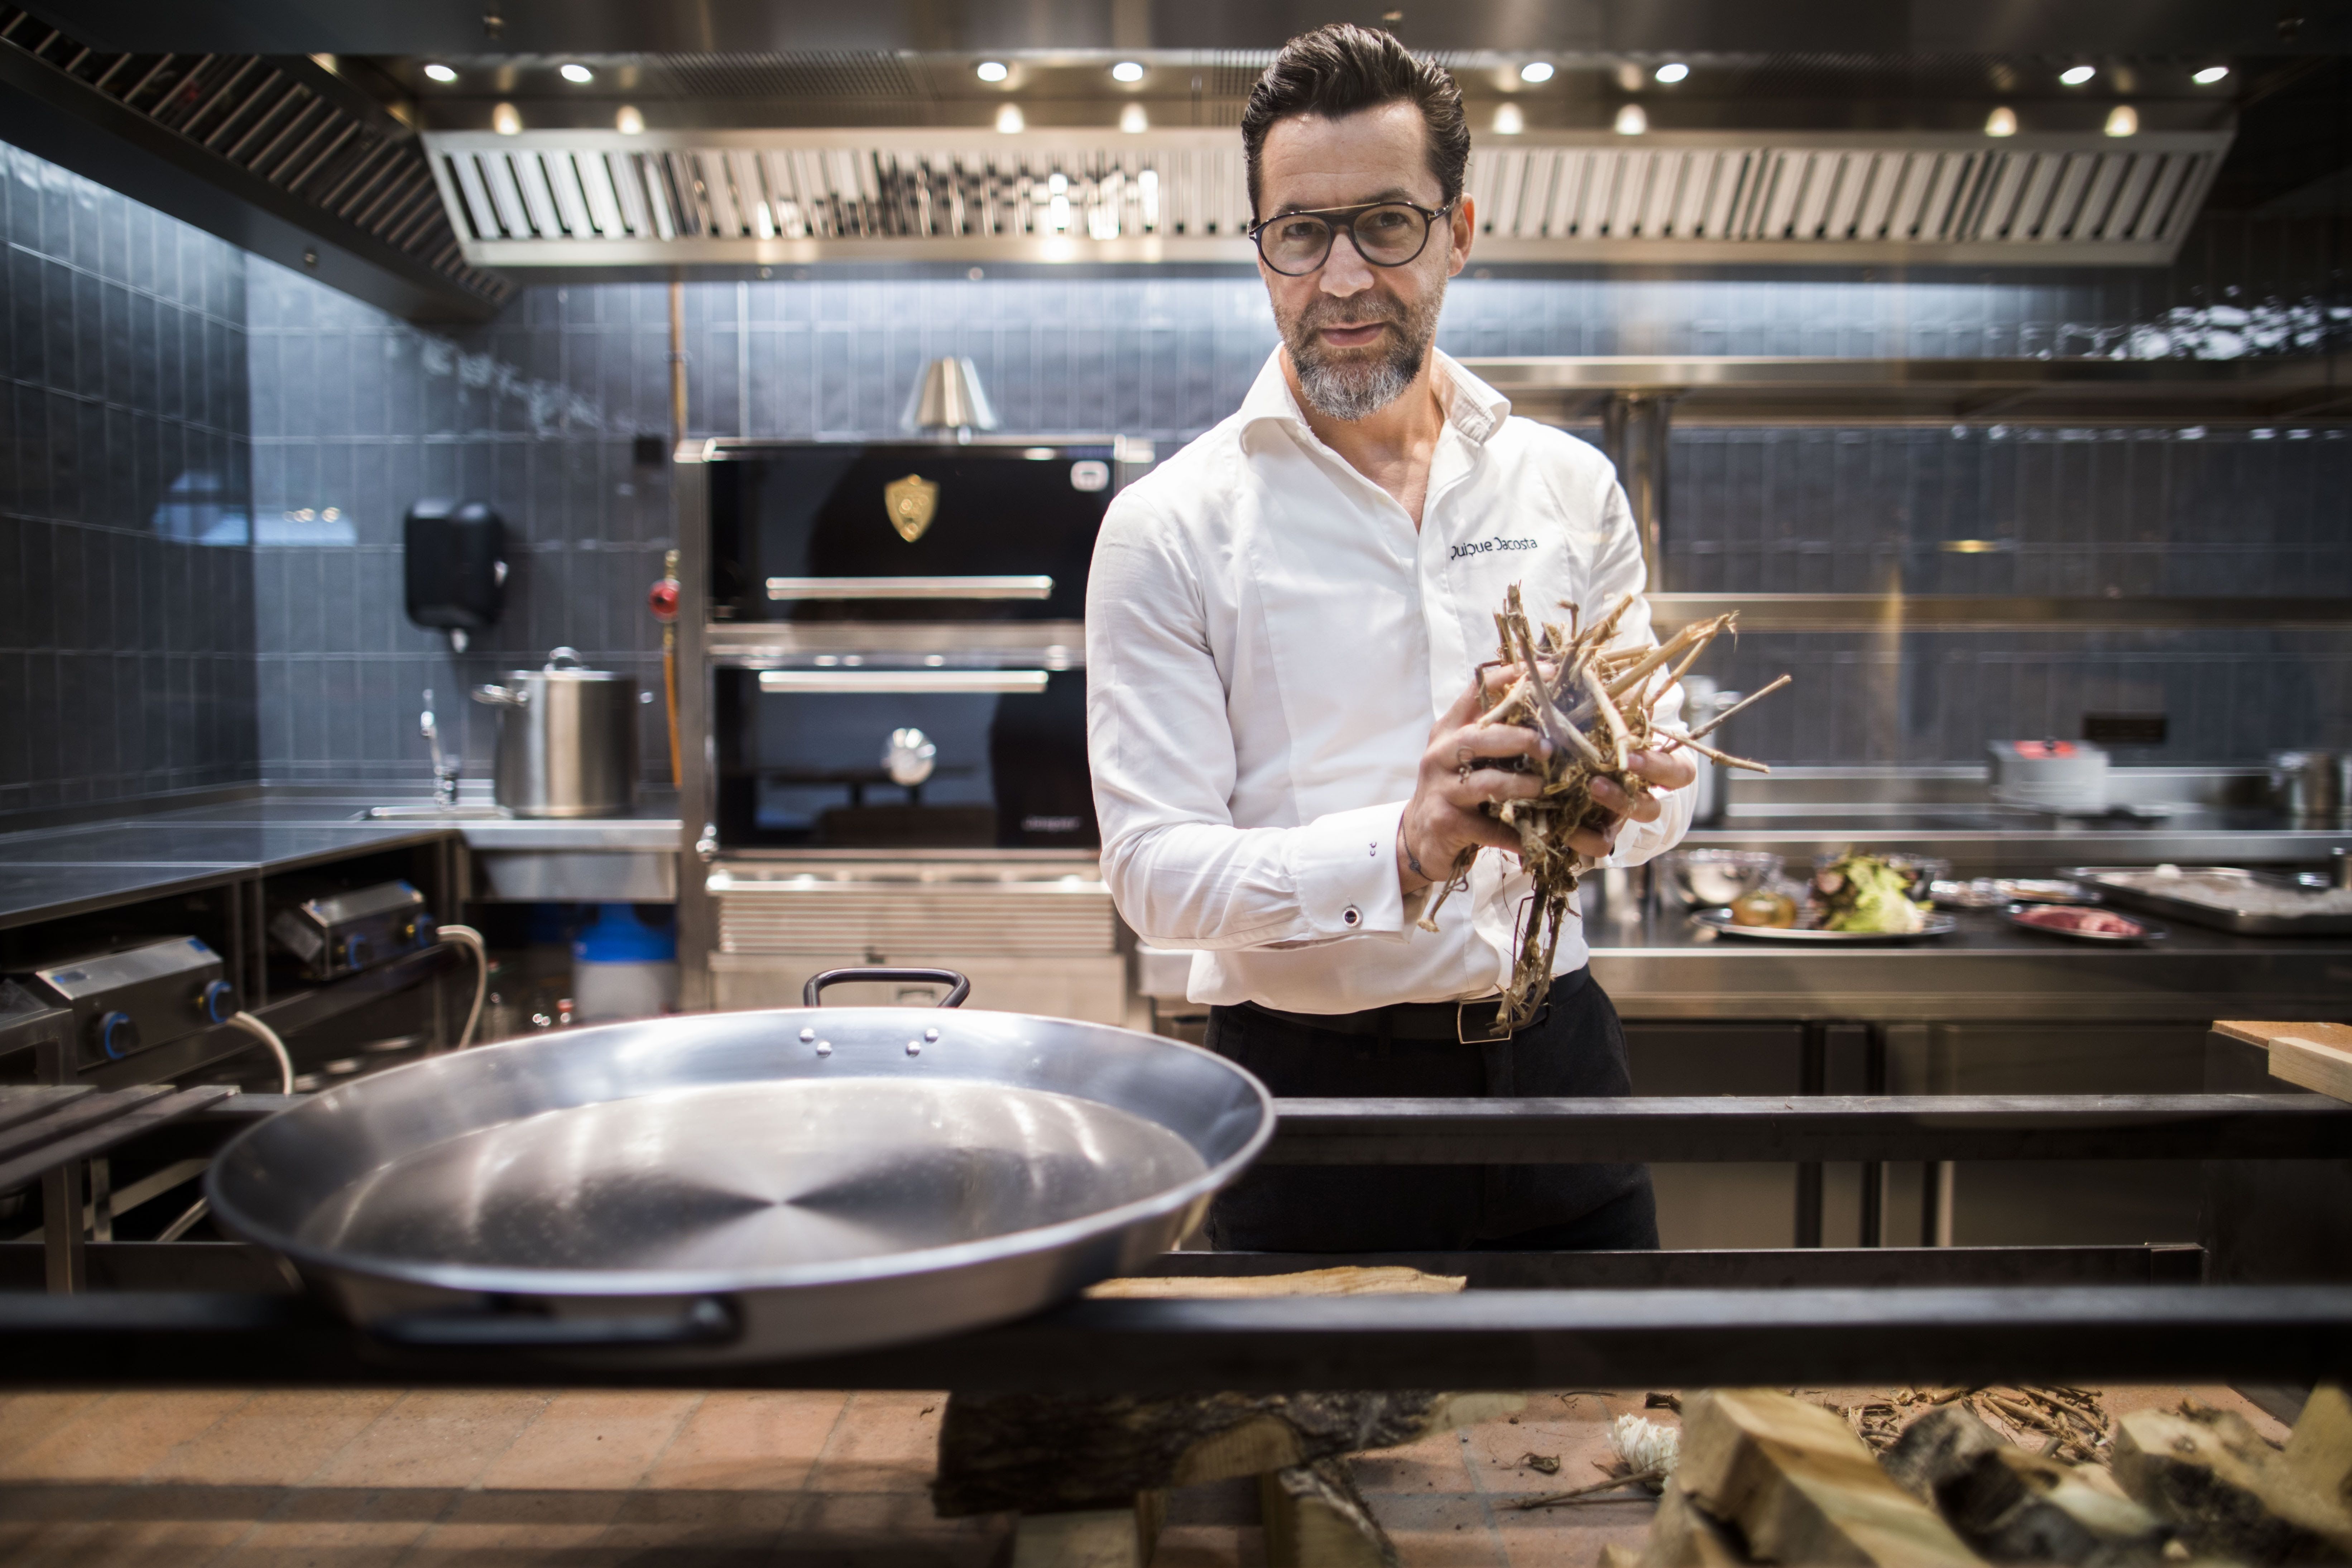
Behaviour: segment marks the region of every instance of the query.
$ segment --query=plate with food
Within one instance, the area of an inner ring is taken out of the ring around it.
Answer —
[[[1937,879],[1931,884],[1932,900],[1940,907],[1998,908],[2011,904],[2091,904],[2100,900],[2097,890],[2066,879],[1978,878],[1966,881]]]
[[[1780,887],[1759,889],[1721,908],[1702,910],[1695,917],[1703,926],[1725,934],[1756,939],[1832,943],[1904,941],[1940,936],[1956,929],[1957,921],[1917,900],[1932,879],[1922,878],[1917,861],[1851,853],[1822,861],[1800,900]]]
[[[2148,921],[2101,908],[2021,903],[2010,905],[2004,916],[2011,924],[2032,931],[2077,941],[2111,943],[2139,944],[2165,940],[2168,931]]]

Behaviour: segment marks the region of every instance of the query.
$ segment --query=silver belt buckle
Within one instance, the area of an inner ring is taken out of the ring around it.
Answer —
[[[1462,1045],[1497,1043],[1512,1039],[1514,1032],[1508,1022],[1507,998],[1498,996],[1464,1001],[1457,1004],[1457,1039]],[[1484,1024],[1473,1023],[1475,1009],[1491,1009],[1490,1020]]]

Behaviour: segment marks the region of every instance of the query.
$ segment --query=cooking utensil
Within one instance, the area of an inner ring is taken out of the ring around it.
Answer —
[[[1725,935],[1769,941],[1840,944],[1907,942],[1942,936],[1956,929],[1957,921],[1949,915],[1933,912],[1925,913],[1921,929],[1907,932],[1856,932],[1798,927],[1740,926],[1735,922],[1728,909],[1702,910],[1693,917],[1700,925]]]
[[[401,1342],[582,1349],[648,1360],[772,1358],[882,1345],[1017,1318],[1149,1261],[1189,1230],[1272,1134],[1272,1101],[1250,1074],[1205,1050],[1117,1028],[1015,1014],[812,1005],[768,1012],[689,1016],[565,1031],[432,1058],[332,1089],[247,1131],[222,1152],[205,1179],[214,1212],[233,1233],[286,1257],[310,1285],[360,1324]],[[896,978],[951,982],[959,1002],[970,984],[952,971],[835,970],[810,984]]]
[[[1934,902],[1943,907],[1995,908],[2012,903],[2070,905],[2096,904],[2098,894],[2079,883],[2061,879],[2011,879],[1979,878],[1965,881],[1934,879],[1929,889]]]
[[[1660,858],[1667,885],[1685,909],[1728,905],[1744,894],[1769,884],[1781,872],[1783,858],[1769,852],[1711,848],[1677,849]]]
[[[2173,867],[2081,867],[2065,868],[2063,874],[2095,885],[2107,902],[2164,915],[2206,928],[2249,935],[2319,936],[2352,934],[2352,902],[2342,889],[2304,890],[2280,879],[2264,878],[2246,868],[2219,866],[2180,866]]]
[[[2290,751],[2272,753],[2269,759],[2269,783],[2272,804],[2295,823],[2324,826],[2345,823],[2352,810],[2352,753],[2334,751]]]
[[[558,647],[540,671],[510,671],[504,685],[478,686],[472,696],[499,712],[494,797],[498,805],[523,817],[570,818],[614,815],[628,811],[635,803],[638,770],[638,707],[649,700],[631,675],[584,668],[575,649]]]
[[[2039,904],[2018,903],[2009,906],[2002,913],[2011,924],[2026,931],[2072,941],[2115,945],[2142,945],[2165,940],[2169,934],[2164,928],[2141,921],[2129,921],[2136,929],[2128,933],[2077,930],[2053,925],[2046,925],[2026,917],[2037,911],[2049,911],[2053,906]],[[2128,918],[2117,915],[2112,917],[2120,920]]]
[[[2054,740],[1996,741],[1988,746],[1992,760],[1991,797],[1998,803],[2066,815],[2098,815],[2107,810],[2109,757],[2103,749],[2090,743]]]

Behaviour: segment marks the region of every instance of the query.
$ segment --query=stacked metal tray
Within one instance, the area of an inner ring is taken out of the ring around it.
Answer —
[[[2062,874],[2095,887],[2105,901],[2236,934],[2282,936],[2352,936],[2352,899],[2344,898],[2342,889],[2305,890],[2288,879],[2241,868],[2216,866],[2165,867],[2077,867],[2065,868]],[[2299,912],[2294,906],[2301,900],[2312,907]],[[2206,897],[2189,897],[2192,889]],[[2176,891],[2164,884],[2179,884]]]

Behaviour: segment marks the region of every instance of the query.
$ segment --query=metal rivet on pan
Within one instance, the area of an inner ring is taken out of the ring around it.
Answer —
[[[805,1027],[800,1031],[799,1037],[803,1043],[814,1041],[816,1037],[813,1027]]]
[[[906,1043],[906,1053],[910,1056],[918,1056],[921,1053],[922,1042],[911,1039]]]
[[[816,1041],[815,1053],[821,1057],[827,1057],[833,1053],[833,1047],[830,1041]]]
[[[940,1037],[940,1031],[935,1027],[925,1029],[923,1037],[926,1042],[936,1043]]]

